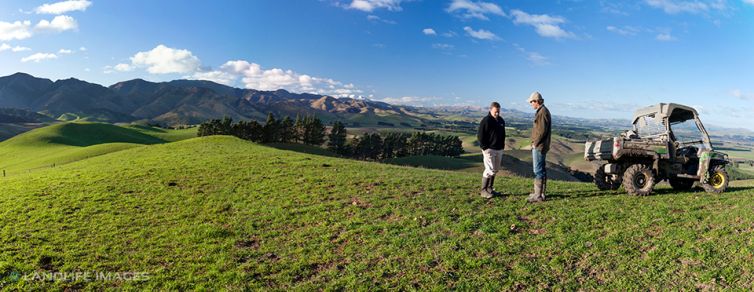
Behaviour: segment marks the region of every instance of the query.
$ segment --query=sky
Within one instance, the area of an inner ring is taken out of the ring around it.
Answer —
[[[525,101],[531,92],[540,91],[553,114],[577,117],[629,119],[636,108],[662,102],[676,102],[696,107],[705,123],[754,130],[750,117],[754,112],[754,0],[532,1],[414,0],[265,0],[231,1],[76,0],[64,1],[3,0],[0,4],[0,76],[21,72],[54,80],[72,77],[108,86],[116,82],[138,78],[154,81],[181,79],[205,79],[237,87],[265,90],[286,89],[292,91],[367,98],[391,103],[424,106],[449,105],[487,106],[493,100],[510,109],[530,110]]]

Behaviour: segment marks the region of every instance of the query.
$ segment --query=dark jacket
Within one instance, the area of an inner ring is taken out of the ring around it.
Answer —
[[[548,152],[550,148],[551,138],[551,116],[549,111],[543,104],[537,111],[535,117],[534,124],[532,130],[531,137],[532,145],[544,154]]]
[[[505,127],[505,122],[503,118],[499,116],[496,120],[490,113],[480,121],[477,137],[482,150],[492,149],[497,150],[503,150],[505,146],[505,140],[506,136]]]

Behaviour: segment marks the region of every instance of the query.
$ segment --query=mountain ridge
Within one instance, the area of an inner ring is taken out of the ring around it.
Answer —
[[[293,93],[282,89],[271,91],[235,88],[210,81],[181,79],[163,82],[152,82],[140,78],[118,82],[107,87],[74,78],[63,79],[55,81],[20,72],[0,78],[0,108],[13,108],[42,113],[54,118],[63,117],[74,117],[106,122],[123,122],[144,121],[171,126],[200,123],[208,119],[227,116],[236,119],[247,119],[263,120],[269,112],[281,116],[315,115],[327,122],[335,120],[352,121],[352,126],[374,126],[399,120],[412,126],[421,126],[425,121],[421,118],[407,113],[409,107],[389,104],[366,99],[338,98],[332,96],[306,93]],[[370,114],[363,117],[358,116],[366,113]]]

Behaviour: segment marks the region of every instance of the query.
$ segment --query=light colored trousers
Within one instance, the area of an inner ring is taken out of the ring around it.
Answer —
[[[488,150],[483,150],[483,160],[485,168],[483,175],[483,177],[488,178],[495,176],[499,170],[501,166],[502,162],[503,150],[486,149]]]

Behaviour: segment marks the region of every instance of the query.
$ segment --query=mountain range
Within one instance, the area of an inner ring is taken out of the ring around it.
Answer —
[[[119,82],[107,87],[73,78],[54,81],[20,72],[0,78],[0,124],[43,123],[58,120],[84,120],[116,123],[121,122],[143,122],[165,126],[194,125],[210,119],[229,117],[235,120],[251,120],[264,121],[268,113],[272,113],[278,117],[315,115],[327,123],[337,120],[345,123],[349,127],[366,127],[441,128],[454,131],[474,132],[480,118],[486,115],[487,108],[471,106],[418,107],[403,105],[394,105],[369,99],[337,98],[332,96],[306,93],[293,93],[285,90],[265,91],[237,88],[202,80],[176,80],[165,82],[152,82],[140,79]],[[594,136],[608,136],[630,128],[630,121],[622,119],[599,120],[553,115],[558,124],[559,134],[572,138],[585,139]],[[530,128],[533,113],[509,109],[501,109],[508,126],[524,130]],[[741,129],[730,129],[710,125],[711,133],[716,136],[738,141],[753,141],[754,133]]]
[[[325,121],[340,120],[352,126],[371,126],[386,125],[418,127],[425,123],[427,115],[417,112],[413,107],[393,105],[368,99],[338,98],[326,95],[292,93],[285,90],[267,91],[235,88],[208,81],[196,80],[177,80],[166,82],[151,82],[140,79],[119,82],[108,87],[72,78],[54,81],[22,73],[0,77],[0,108],[10,109],[28,111],[23,116],[29,117],[36,113],[58,120],[83,119],[110,122],[125,122],[144,121],[170,126],[201,123],[207,119],[229,117],[237,120],[242,119],[264,120],[269,112],[279,116],[314,115]]]

